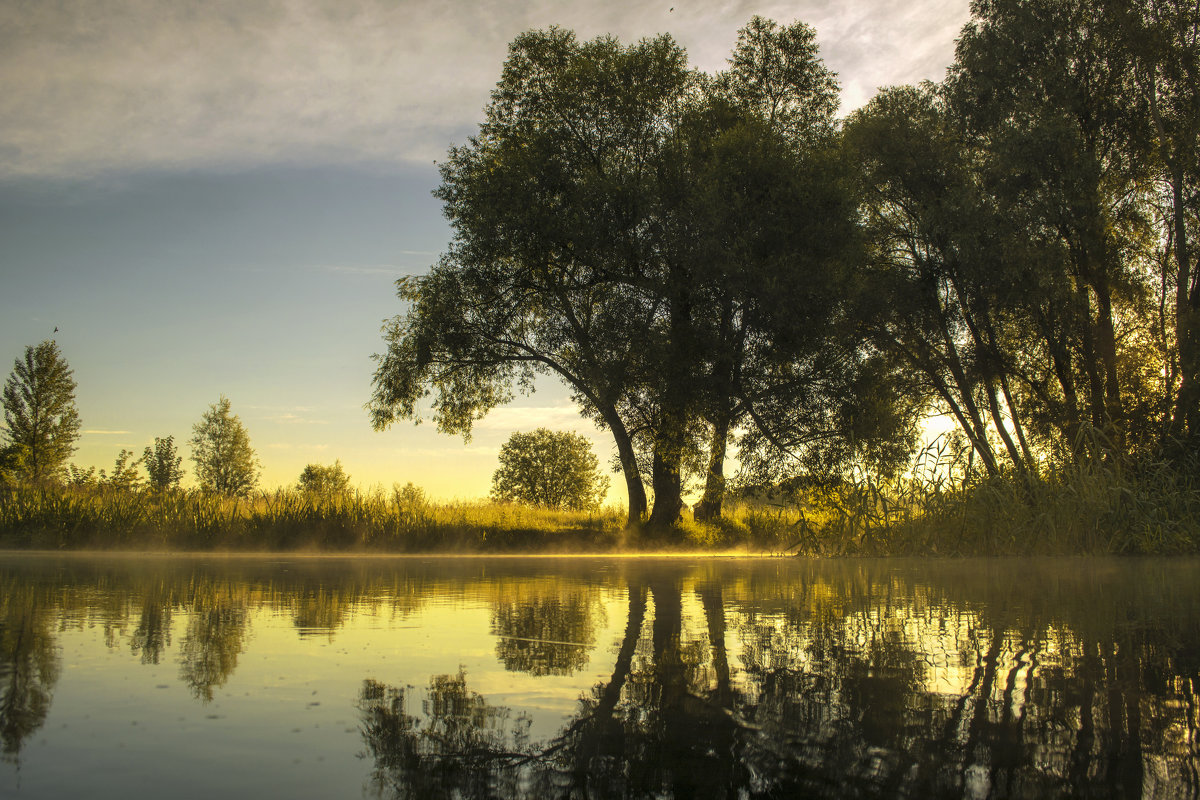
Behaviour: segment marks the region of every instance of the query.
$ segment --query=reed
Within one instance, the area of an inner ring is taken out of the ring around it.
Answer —
[[[868,475],[854,476],[834,486],[808,492],[792,500],[794,522],[793,551],[816,555],[961,555],[1176,554],[1200,552],[1200,468],[1163,460],[1082,459],[1041,473],[1011,473],[987,477],[938,468],[916,470],[884,482]],[[779,531],[787,517],[781,513],[774,527]]]
[[[609,552],[619,550],[732,550],[826,556],[871,555],[1175,554],[1200,552],[1200,465],[1164,461],[1080,460],[1040,474],[1007,474],[986,478],[964,471],[945,450],[931,449],[905,474],[885,480],[863,473],[781,499],[743,497],[727,503],[724,518],[711,524],[686,519],[671,531],[625,530],[622,508],[577,512],[484,501],[430,502],[416,486],[329,496],[281,490],[235,499],[192,491],[159,492],[107,487],[0,487],[0,547],[53,549],[252,550],[306,550],[362,552]]]
[[[624,520],[621,509],[604,509],[593,512],[569,512],[490,502],[430,503],[414,487],[324,497],[288,490],[259,493],[246,498],[230,498],[193,491],[158,492],[100,487],[11,487],[0,489],[0,546],[28,548],[71,549],[92,548],[383,551],[394,552],[612,550],[620,545]]]

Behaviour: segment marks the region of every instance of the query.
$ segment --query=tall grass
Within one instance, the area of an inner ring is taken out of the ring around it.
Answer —
[[[704,524],[686,519],[671,531],[625,530],[623,509],[571,512],[489,502],[432,503],[415,487],[325,497],[288,490],[260,493],[248,498],[228,498],[192,491],[157,492],[109,487],[0,487],[0,547],[63,549],[106,548],[177,550],[300,550],[386,552],[608,552],[618,550],[697,549],[816,555],[931,555],[1168,554],[1200,552],[1200,463],[1081,459],[1041,474],[1014,473],[982,478],[956,462],[956,456],[935,444],[904,474],[884,481],[865,472],[779,500],[745,498],[727,503],[724,519]]]
[[[864,473],[823,488],[806,491],[786,504],[754,501],[733,513],[750,523],[770,517],[759,538],[786,539],[791,530],[789,551],[817,555],[981,555],[1174,554],[1200,552],[1200,463],[1150,459],[1082,458],[1039,473],[1010,473],[987,477],[960,469],[953,456],[934,444],[909,472],[885,481]]]
[[[607,550],[619,546],[624,517],[620,508],[589,512],[567,512],[488,502],[429,503],[418,490],[402,489],[324,497],[288,490],[260,493],[247,498],[230,498],[193,491],[157,492],[106,487],[19,487],[0,489],[0,546],[60,549],[105,548],[383,551],[394,552]]]

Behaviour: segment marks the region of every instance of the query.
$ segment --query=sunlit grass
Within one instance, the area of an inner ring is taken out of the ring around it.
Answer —
[[[1174,554],[1200,552],[1200,470],[1165,461],[1109,462],[1089,460],[1053,469],[1042,475],[1012,473],[989,477],[970,476],[957,481],[909,474],[886,481],[865,478],[806,493],[786,505],[759,503],[739,512],[749,525],[763,531],[758,538],[789,540],[788,551],[814,555],[957,555]]]
[[[431,502],[415,486],[331,496],[281,490],[233,499],[194,491],[157,492],[104,486],[0,489],[0,547],[51,549],[116,548],[120,549],[442,553],[540,553],[646,551],[732,551],[826,556],[879,555],[1171,554],[1200,552],[1200,474],[1167,462],[1111,463],[1088,461],[1039,475],[951,478],[909,474],[889,480],[846,480],[781,500],[749,498],[727,502],[722,520],[701,524],[688,517],[669,531],[625,530],[625,510],[611,506],[590,512],[564,511],[488,501]]]
[[[104,487],[20,487],[0,490],[0,542],[7,546],[57,549],[95,547],[187,549],[292,550],[303,549],[405,552],[539,550],[604,550],[618,547],[625,518],[623,509],[607,508],[592,512],[571,512],[484,501],[431,503],[415,488],[321,497],[288,490],[256,494],[246,498],[232,498],[192,491],[150,492]]]

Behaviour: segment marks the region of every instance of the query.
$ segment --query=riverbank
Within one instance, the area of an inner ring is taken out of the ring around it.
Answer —
[[[109,486],[0,488],[0,547],[5,549],[417,553],[591,553],[674,551],[773,553],[814,555],[1037,555],[1176,554],[1200,552],[1200,476],[1161,462],[1132,467],[1084,465],[1042,476],[1005,475],[956,483],[912,479],[848,481],[784,495],[763,494],[727,503],[722,520],[702,524],[687,517],[670,530],[626,529],[624,509],[615,506],[579,513],[484,501],[431,502],[416,487],[324,497],[286,489],[233,499],[194,491],[158,492]]]

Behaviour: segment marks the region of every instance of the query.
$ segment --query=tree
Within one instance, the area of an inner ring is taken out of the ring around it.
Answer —
[[[598,461],[587,438],[575,433],[554,431],[541,427],[532,433],[514,432],[500,450],[500,466],[493,476],[492,496],[498,500],[515,501],[557,509],[585,510],[596,507],[605,495],[610,481],[598,472]]]
[[[864,268],[870,299],[864,304],[863,329],[874,345],[902,362],[918,382],[917,405],[928,398],[957,421],[989,475],[996,473],[1003,464],[992,443],[993,433],[1002,440],[1013,467],[1022,471],[1033,459],[1010,378],[1017,365],[1016,351],[1044,352],[1030,336],[1038,328],[1032,306],[1058,296],[1047,276],[1032,270],[1038,237],[1012,225],[1012,216],[997,213],[974,165],[982,160],[968,145],[937,89],[928,85],[885,89],[847,122],[843,141],[848,153],[860,166],[863,226],[869,242]],[[1009,348],[1012,330],[1021,330],[1021,346]]]
[[[1151,288],[1135,254],[1145,233],[1145,203],[1151,157],[1144,125],[1133,124],[1139,99],[1131,55],[1120,44],[1124,22],[1105,1],[1067,2],[1060,0],[981,0],[973,5],[974,19],[964,28],[945,89],[950,106],[961,121],[968,141],[986,154],[990,194],[1006,218],[1023,221],[1031,239],[1044,239],[1058,249],[1058,256],[1039,266],[1041,275],[1055,280],[1061,292],[1047,314],[1062,370],[1074,373],[1064,391],[1077,405],[1072,422],[1102,430],[1118,452],[1126,452],[1130,429],[1129,403],[1140,393],[1130,385],[1131,369],[1122,349],[1130,337],[1125,313]]]
[[[298,479],[298,488],[302,492],[327,499],[344,495],[349,492],[350,476],[346,474],[339,460],[332,465],[308,464],[303,470]]]
[[[129,491],[138,489],[142,481],[138,469],[143,459],[134,459],[132,451],[121,449],[117,457],[111,474],[106,476],[102,469],[100,475],[100,483],[118,489]]]
[[[144,448],[142,460],[146,468],[151,488],[161,491],[178,488],[184,473],[181,467],[182,456],[178,454],[171,435],[165,438],[155,437],[153,449],[149,447]]]
[[[442,431],[469,435],[473,422],[520,391],[530,391],[538,374],[555,374],[567,384],[585,414],[612,433],[625,480],[630,524],[641,522],[648,508],[643,477],[647,465],[655,498],[649,524],[669,526],[680,518],[683,467],[709,449],[705,514],[719,515],[726,444],[737,424],[767,419],[752,408],[765,396],[784,409],[780,388],[821,396],[786,363],[784,384],[768,386],[747,376],[772,374],[755,359],[800,361],[825,334],[838,251],[853,232],[853,205],[842,200],[825,152],[832,131],[837,82],[816,57],[813,31],[802,23],[782,27],[756,16],[742,33],[730,71],[714,79],[687,68],[683,51],[666,35],[625,47],[609,36],[582,43],[560,29],[527,32],[515,40],[478,135],[449,153],[438,192],[456,234],[449,251],[426,276],[402,280],[398,292],[410,309],[387,326],[369,411],[380,430],[398,419],[420,419],[422,402],[432,394],[433,417]]]
[[[696,76],[687,68],[684,52],[666,35],[625,47],[609,36],[582,43],[570,32],[553,28],[521,34],[514,42],[478,134],[452,151],[441,168],[442,184],[436,192],[455,231],[451,247],[427,276],[399,281],[399,293],[410,309],[386,327],[387,352],[379,357],[370,409],[377,430],[399,419],[420,419],[419,402],[433,394],[433,416],[440,431],[469,435],[473,422],[520,391],[530,391],[537,374],[553,374],[564,380],[585,413],[612,433],[626,483],[630,524],[641,522],[648,505],[630,428],[618,408],[636,389],[649,332],[657,330],[661,306],[653,292],[655,257],[649,192],[656,171],[654,161]]]
[[[12,487],[20,483],[21,478],[25,474],[28,451],[27,446],[16,444],[10,444],[0,449],[0,487]]]
[[[203,490],[230,495],[243,496],[249,493],[257,484],[259,464],[251,447],[247,432],[237,415],[231,413],[229,400],[223,394],[217,403],[213,404],[193,428],[192,453],[197,480]]]
[[[727,70],[719,73],[681,117],[659,163],[659,216],[667,270],[661,290],[671,320],[661,338],[669,347],[649,373],[675,385],[674,397],[687,398],[687,405],[673,414],[695,437],[707,437],[703,496],[695,507],[696,519],[719,518],[725,485],[724,467],[727,445],[736,429],[747,433],[738,442],[742,462],[784,448],[788,457],[808,454],[818,442],[845,438],[832,427],[839,404],[829,391],[835,384],[812,365],[821,363],[840,376],[854,374],[853,359],[832,356],[849,337],[839,333],[839,319],[845,317],[846,281],[857,241],[853,203],[835,146],[834,115],[838,102],[838,80],[819,58],[814,29],[799,21],[785,26],[755,15],[741,31]],[[655,513],[664,524],[679,517],[678,475],[665,482],[655,469]],[[655,428],[659,444],[670,437],[669,415]],[[671,409],[669,392],[658,405]]]
[[[1153,169],[1161,186],[1160,241],[1164,244],[1163,297],[1172,296],[1176,355],[1179,385],[1169,431],[1174,437],[1200,438],[1200,272],[1197,268],[1197,227],[1200,208],[1200,115],[1200,8],[1183,0],[1139,0],[1118,7],[1125,15],[1119,23],[1120,41],[1133,60],[1136,91],[1127,93],[1126,123],[1140,124],[1151,143]]]
[[[14,361],[14,368],[5,385],[2,400],[6,426],[5,435],[10,445],[24,446],[23,471],[25,479],[34,482],[57,479],[61,476],[79,434],[80,422],[75,406],[75,383],[72,371],[53,340],[47,340],[35,346],[27,346],[23,357]]]

